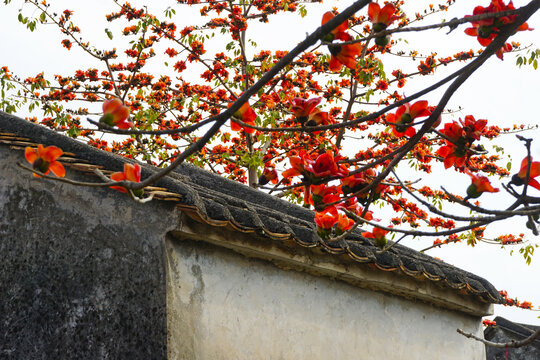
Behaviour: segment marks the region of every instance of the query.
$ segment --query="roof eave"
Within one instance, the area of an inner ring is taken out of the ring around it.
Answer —
[[[437,285],[437,282],[416,279],[404,274],[371,268],[369,265],[358,263],[346,255],[336,256],[329,256],[319,248],[302,248],[295,245],[293,241],[286,241],[280,242],[252,234],[244,234],[223,228],[212,227],[194,220],[187,216],[183,216],[177,231],[172,233],[178,241],[187,240],[193,240],[202,241],[232,250],[245,256],[269,261],[281,268],[307,272],[313,275],[335,278],[358,287],[386,293],[410,299],[422,301],[445,309],[452,310],[478,317],[493,315],[493,305],[470,295],[461,295],[453,289]]]

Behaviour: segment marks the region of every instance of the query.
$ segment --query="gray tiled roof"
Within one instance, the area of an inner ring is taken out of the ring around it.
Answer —
[[[344,240],[336,242],[323,242],[314,231],[313,212],[280,199],[271,196],[190,165],[186,164],[157,184],[162,190],[154,189],[157,199],[173,200],[177,202],[177,207],[196,220],[218,227],[227,227],[239,232],[252,233],[278,241],[293,240],[300,247],[317,247],[330,254],[345,254],[359,263],[368,264],[382,271],[400,272],[420,280],[426,279],[456,290],[460,293],[471,295],[483,302],[492,303],[502,303],[503,299],[495,288],[485,279],[398,244],[388,251],[380,252],[370,239],[363,238],[357,231]],[[91,147],[22,119],[0,112],[0,145],[10,146],[14,149],[23,150],[25,146],[38,144],[59,146],[66,153],[60,160],[76,170],[91,172],[91,166],[95,165],[109,171],[121,171],[126,159]],[[153,172],[151,167],[143,165],[143,178]]]
[[[513,341],[522,341],[540,328],[536,326],[525,324],[516,323],[501,317],[497,317],[493,319],[497,325],[489,325],[484,331],[484,338],[489,341],[499,343],[507,343]],[[531,343],[526,346],[515,348],[498,348],[486,345],[486,360],[490,360],[505,359],[509,358],[515,360],[536,360],[540,358],[540,339],[537,338]]]

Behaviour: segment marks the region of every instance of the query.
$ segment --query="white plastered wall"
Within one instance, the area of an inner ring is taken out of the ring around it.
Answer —
[[[342,281],[292,270],[284,270],[267,261],[247,258],[233,251],[199,241],[169,238],[167,245],[167,283],[168,353],[170,359],[380,359],[434,360],[451,359],[484,360],[484,345],[457,334],[457,327],[482,336],[481,318],[433,306],[425,303],[360,288]]]

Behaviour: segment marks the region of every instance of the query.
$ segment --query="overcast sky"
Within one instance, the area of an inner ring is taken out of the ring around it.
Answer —
[[[464,84],[447,106],[452,109],[463,108],[462,112],[442,118],[444,123],[472,113],[477,119],[486,118],[490,123],[503,127],[518,123],[540,125],[540,69],[535,71],[530,67],[520,69],[515,67],[515,54],[505,54],[505,61],[493,57]],[[15,73],[22,77],[33,76],[44,70],[48,78],[53,74],[68,74],[80,68],[96,67],[102,71],[102,65],[74,47],[69,53],[59,43],[65,37],[53,26],[40,26],[37,32],[31,33],[17,21],[18,11],[23,1],[14,0],[9,6],[0,5],[0,33],[4,34],[0,54],[0,66],[6,65]],[[487,279],[499,289],[505,289],[513,296],[532,302],[537,308],[540,304],[540,252],[533,257],[532,266],[527,266],[519,254],[509,255],[511,250],[518,251],[519,246],[503,248],[497,246],[480,244],[474,248],[459,244],[433,250],[429,254]],[[287,15],[280,15],[271,19],[267,25],[253,24],[247,33],[258,42],[258,49],[277,48],[288,51],[319,25],[322,14],[335,5],[339,9],[344,9],[350,1],[330,1],[327,6],[308,6],[308,17],[301,19]],[[105,27],[114,27],[103,19],[103,14],[118,10],[111,0],[80,1],[50,0],[54,8],[61,12],[65,7],[75,11],[74,20],[81,28],[83,37],[90,39],[97,46],[112,46],[104,31]],[[406,38],[408,42],[428,54],[434,51],[440,56],[449,56],[458,51],[481,48],[476,39],[462,33],[466,26],[462,26],[447,36],[448,29],[435,30],[425,34],[394,35],[394,39]],[[441,176],[429,179],[432,184],[445,186],[450,191],[463,194],[470,181],[466,175],[434,166],[434,171],[440,170]],[[525,226],[525,220],[516,218],[493,227],[488,234],[515,233],[525,232],[531,244],[539,244],[539,237],[535,238]],[[496,306],[496,314],[520,322],[539,324],[538,313],[500,306]],[[425,23],[435,23],[465,14],[472,14],[472,3],[485,6],[490,0],[478,1],[459,0],[451,12],[429,20]],[[514,173],[525,154],[524,147],[511,135],[507,135],[498,143],[503,145],[511,157]],[[483,206],[500,209],[510,203],[512,199],[499,193],[485,195],[480,199]],[[198,18],[198,11],[177,10],[176,23],[180,29]],[[511,39],[524,45],[535,43],[538,48],[539,31],[528,31],[519,33]],[[411,87],[404,88],[408,94],[436,81],[437,77],[423,77],[410,82]],[[533,149],[533,157],[540,161],[540,131],[536,130],[523,134],[536,139]],[[388,54],[384,58],[387,74],[400,63],[401,59]],[[407,245],[421,250],[435,239],[407,241]],[[151,2],[152,6],[162,9],[177,2],[164,0]],[[528,23],[532,28],[540,28],[540,15],[536,14]],[[440,67],[436,76],[441,76],[457,69],[456,67]],[[427,99],[434,104],[442,94],[442,90],[429,95]],[[25,15],[40,16],[27,4],[23,7]],[[515,0],[515,7],[523,6],[529,1]],[[490,141],[482,141],[488,150],[492,150]],[[137,0],[130,2],[137,7],[145,2]],[[494,185],[500,187],[498,178],[493,178]],[[540,195],[537,191],[531,188],[531,195]],[[408,170],[401,166],[399,170],[406,174]]]

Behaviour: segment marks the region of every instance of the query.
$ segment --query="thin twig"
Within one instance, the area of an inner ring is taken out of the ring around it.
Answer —
[[[20,163],[16,164],[23,169],[31,172],[43,178],[61,182],[66,183],[77,186],[96,187],[124,186],[129,183],[124,181],[116,182],[110,180],[107,182],[102,183],[84,182],[77,181],[66,178],[59,177],[48,175],[24,165]]]
[[[416,27],[405,27],[387,30],[383,30],[379,32],[371,34],[363,38],[337,43],[339,45],[352,44],[369,40],[373,38],[383,37],[389,35],[396,33],[409,32],[416,32],[433,29],[439,29],[447,26],[452,29],[462,24],[482,20],[499,18],[519,14],[522,8],[509,10],[499,12],[479,14],[479,15],[468,16],[458,19],[456,18],[446,22]]]
[[[378,254],[382,254],[380,253],[386,252],[393,248],[395,246],[402,240],[409,235],[405,234],[403,234],[399,239],[388,246],[386,246],[381,250],[376,253]]]

